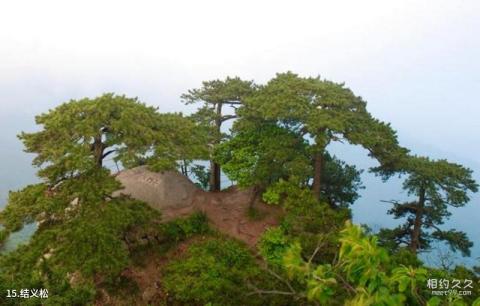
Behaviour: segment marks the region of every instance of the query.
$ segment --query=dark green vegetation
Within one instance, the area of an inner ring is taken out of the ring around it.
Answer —
[[[448,206],[457,207],[464,206],[469,200],[468,191],[478,192],[478,186],[472,178],[472,171],[461,166],[444,160],[433,161],[427,158],[414,156],[407,159],[404,171],[409,175],[402,186],[408,193],[417,197],[414,201],[402,203],[392,201],[394,207],[388,212],[398,218],[407,217],[407,223],[392,230],[385,229],[380,234],[386,244],[390,244],[394,247],[405,243],[415,253],[421,250],[428,250],[432,240],[439,240],[447,242],[453,251],[459,250],[464,255],[470,255],[470,249],[473,244],[464,233],[454,229],[448,230],[443,230],[439,227],[451,214],[448,210]]]
[[[245,293],[248,289],[246,281],[257,276],[260,272],[248,250],[237,242],[226,239],[213,239],[191,245],[184,256],[169,263],[164,270],[165,275],[163,280],[165,290],[173,295],[175,300],[189,305],[194,304],[204,304],[211,303],[215,305],[249,304],[249,298]],[[258,305],[263,304],[259,301]]]
[[[191,116],[161,113],[135,99],[108,94],[96,98],[67,102],[35,119],[41,127],[39,132],[20,134],[27,151],[35,154],[34,164],[44,182],[10,193],[7,208],[0,213],[0,242],[29,222],[37,222],[39,226],[30,243],[0,258],[0,286],[2,303],[15,305],[19,300],[5,299],[6,289],[48,288],[50,297],[46,300],[33,299],[20,301],[32,305],[83,305],[105,300],[106,295],[128,303],[142,304],[142,293],[137,283],[125,276],[123,272],[139,265],[152,255],[161,258],[185,242],[187,250],[163,265],[158,291],[164,294],[152,303],[174,305],[469,305],[479,294],[479,278],[475,272],[460,266],[450,270],[425,267],[417,257],[418,252],[430,250],[432,240],[445,241],[453,249],[467,256],[472,245],[465,233],[452,229],[443,229],[441,225],[450,214],[447,208],[463,206],[469,202],[469,192],[476,192],[478,188],[470,170],[451,162],[410,155],[408,149],[401,147],[391,126],[371,116],[364,101],[343,85],[318,78],[303,78],[289,72],[278,75],[263,86],[235,78],[205,82],[201,88],[191,90],[182,97],[186,103],[201,102],[202,106]],[[185,220],[162,223],[161,215],[143,203],[124,196],[113,198],[112,193],[121,187],[105,166],[105,160],[113,160],[120,167],[128,168],[147,164],[154,170],[178,169],[185,175],[194,177],[203,189],[220,190],[220,169],[242,188],[250,188],[254,191],[248,215],[254,219],[256,198],[281,207],[284,213],[279,227],[271,228],[262,235],[257,250],[253,250],[208,228],[205,215],[196,214]],[[351,222],[350,207],[359,196],[361,171],[328,153],[328,145],[336,141],[363,146],[379,164],[372,170],[386,180],[393,175],[405,175],[404,188],[413,199],[405,203],[394,201],[391,212],[395,218],[406,218],[405,224],[395,229],[383,229],[378,236],[365,233]],[[433,297],[425,285],[428,279],[470,279],[474,283],[471,296]],[[223,122],[236,119],[229,134],[221,129]],[[196,160],[210,160],[210,170],[195,164]]]

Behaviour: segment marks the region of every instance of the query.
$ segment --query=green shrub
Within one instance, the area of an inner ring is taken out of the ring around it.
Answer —
[[[282,264],[284,255],[290,244],[284,232],[281,228],[277,227],[273,227],[267,229],[260,239],[258,246],[260,253],[265,260],[271,265],[278,266]]]
[[[197,234],[205,234],[210,232],[207,216],[203,213],[197,212],[193,214],[186,218],[179,218],[167,223],[162,226],[162,231],[167,237],[169,241],[177,242],[193,236]]]
[[[177,259],[169,263],[165,268],[163,283],[165,291],[176,301],[189,305],[194,305],[211,303],[211,305],[251,305],[252,301],[246,295],[249,291],[246,285],[249,279],[257,275],[259,271],[249,251],[243,245],[231,240],[224,240],[218,238],[192,244],[182,258]]]

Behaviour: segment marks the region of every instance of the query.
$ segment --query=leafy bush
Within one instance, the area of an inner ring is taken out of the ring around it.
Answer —
[[[260,239],[258,246],[260,253],[265,260],[270,264],[276,266],[282,264],[284,255],[290,244],[283,230],[279,227],[273,227],[267,229]]]
[[[182,257],[171,262],[165,267],[163,282],[165,291],[176,301],[192,305],[202,305],[210,302],[213,305],[250,305],[253,301],[246,296],[249,291],[246,284],[249,278],[254,277],[259,271],[249,251],[243,245],[231,240],[224,240],[218,238],[192,244]]]
[[[196,234],[204,234],[210,232],[207,216],[203,213],[198,212],[193,214],[186,218],[179,218],[167,223],[162,226],[162,231],[167,237],[170,241],[177,242],[191,237]]]
[[[350,218],[350,210],[346,208],[342,208],[332,209],[327,203],[321,202],[315,198],[310,189],[300,187],[293,181],[281,181],[276,184],[271,186],[263,196],[265,200],[279,199],[271,204],[281,204],[285,209],[286,213],[281,225],[285,235],[301,243],[304,254],[312,253],[317,246],[319,238],[322,240],[322,252],[317,253],[313,260],[327,262],[331,261],[336,255],[338,251],[338,237],[339,231],[343,228],[344,222]]]
[[[313,259],[316,253],[322,251],[320,247],[307,256],[298,241],[290,240],[285,248],[286,236],[281,236],[282,232],[278,230],[272,230],[265,234],[261,244],[262,254],[269,263],[274,258],[274,263],[278,263],[278,256],[283,252],[282,264],[274,266],[281,276],[291,289],[290,293],[303,303],[316,303],[320,305],[444,305],[466,306],[471,304],[480,303],[480,298],[474,301],[475,295],[464,297],[453,294],[445,298],[433,297],[426,287],[426,278],[443,279],[470,279],[478,283],[478,277],[471,271],[463,267],[458,267],[450,272],[442,269],[434,270],[422,267],[399,265],[392,261],[387,251],[377,245],[377,237],[364,234],[360,227],[347,222],[346,227],[340,232],[339,239],[341,243],[337,258],[330,263],[315,263]],[[280,248],[264,248],[265,241],[282,241]],[[478,293],[478,289],[474,289],[474,294]],[[272,292],[281,292],[279,289]],[[265,252],[271,250],[274,252]]]

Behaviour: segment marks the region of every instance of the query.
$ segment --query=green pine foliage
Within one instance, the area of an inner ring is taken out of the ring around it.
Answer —
[[[215,160],[222,164],[223,170],[230,179],[237,182],[238,186],[243,187],[259,186],[264,188],[282,179],[287,179],[292,176],[307,175],[312,172],[310,162],[307,156],[307,145],[305,141],[295,133],[283,128],[271,124],[269,125],[263,125],[251,130],[243,130],[236,134],[228,141],[221,144],[218,148],[216,152]]]
[[[101,167],[104,160],[107,156],[113,155],[111,157],[128,164],[149,150],[151,144],[156,137],[154,130],[158,116],[155,108],[146,106],[134,98],[129,98],[112,94],[105,94],[94,99],[71,100],[46,113],[40,115],[35,118],[37,124],[43,127],[39,132],[29,133],[22,132],[19,136],[26,148],[26,152],[36,154],[33,164],[41,168],[38,176],[46,178],[55,183],[80,172],[90,171],[93,166]]]
[[[360,145],[366,149],[370,155],[378,160],[385,172],[397,169],[396,165],[409,151],[399,146],[395,131],[387,124],[372,117],[366,109],[366,102],[342,84],[336,83],[316,77],[302,77],[290,72],[278,74],[265,85],[260,87],[253,95],[247,97],[242,106],[238,109],[239,119],[234,126],[239,130],[256,128],[264,122],[272,123],[298,134],[302,137],[310,140],[309,150],[313,171],[312,190],[319,199],[322,190],[324,165],[324,157],[327,147],[331,142],[344,140],[355,145]]]
[[[464,232],[453,229],[445,230],[440,227],[450,215],[449,207],[461,207],[467,204],[470,199],[469,192],[478,192],[478,185],[473,179],[471,170],[460,165],[443,160],[434,160],[424,157],[411,156],[402,163],[403,171],[408,175],[403,184],[403,188],[412,196],[417,198],[406,202],[391,201],[394,207],[388,212],[397,219],[406,218],[406,222],[394,229],[383,229],[380,234],[384,245],[389,245],[392,250],[405,245],[414,253],[429,250],[432,241],[443,241],[448,244],[453,251],[459,251],[465,256],[469,256],[472,243]]]
[[[207,144],[208,136],[206,129],[199,124],[195,122],[193,118],[184,116],[180,113],[164,113],[158,114],[155,123],[155,139],[150,148],[152,154],[143,155],[140,162],[148,164],[152,170],[156,171],[177,169],[183,160],[190,163],[194,160],[204,160],[208,158],[209,154],[209,149]],[[126,165],[130,167],[138,165],[138,160],[137,163]]]
[[[126,198],[118,198],[101,203],[95,203],[95,209],[82,209],[76,217],[64,222],[49,222],[49,224],[42,224],[29,243],[6,255],[0,257],[0,274],[5,281],[8,288],[47,288],[53,298],[43,301],[37,300],[38,305],[43,302],[47,305],[58,305],[60,297],[64,304],[84,304],[94,299],[96,290],[94,280],[100,278],[105,283],[115,283],[118,279],[120,272],[130,264],[130,254],[123,238],[128,230],[140,226],[145,227],[154,225],[151,220],[159,215],[143,203]]]

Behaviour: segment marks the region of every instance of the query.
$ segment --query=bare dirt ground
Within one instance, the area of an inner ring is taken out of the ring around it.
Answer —
[[[281,210],[277,207],[268,205],[256,200],[253,208],[257,217],[253,218],[249,213],[249,208],[252,195],[252,190],[240,190],[234,186],[224,191],[212,193],[202,192],[195,197],[193,205],[194,208],[204,212],[208,217],[213,226],[223,233],[244,242],[251,247],[255,246],[259,238],[267,228],[278,224],[278,220],[281,214]]]

